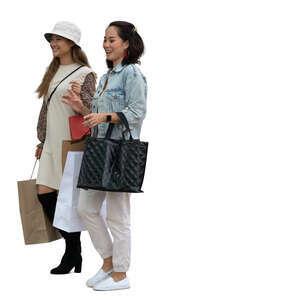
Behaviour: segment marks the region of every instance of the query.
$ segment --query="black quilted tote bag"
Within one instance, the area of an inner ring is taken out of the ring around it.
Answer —
[[[123,133],[123,138],[120,140],[111,139],[111,134],[115,124],[110,123],[106,134],[105,138],[97,138],[96,130],[93,130],[93,134],[88,139],[86,143],[86,148],[84,152],[77,186],[78,188],[100,190],[104,191],[138,193],[143,192],[141,189],[144,177],[148,147],[148,142],[143,142],[138,139],[133,139],[129,127],[126,117],[123,113],[117,112],[119,119],[126,129]],[[129,133],[129,139],[125,139],[125,132]]]

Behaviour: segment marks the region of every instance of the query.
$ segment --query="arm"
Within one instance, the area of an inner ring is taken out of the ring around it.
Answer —
[[[83,85],[81,87],[80,96],[82,103],[81,111],[79,112],[83,115],[86,115],[90,113],[90,109],[91,101],[94,95],[96,88],[95,89],[96,81],[95,73],[91,72],[92,73],[87,74],[84,81]]]
[[[95,76],[93,72],[92,72],[87,75],[86,76],[83,84],[80,88],[80,93],[76,93],[73,89],[68,89],[68,94],[63,95],[64,100],[62,100],[62,102],[68,105],[75,111],[80,114],[85,115],[90,113],[90,107],[91,101],[95,92]],[[75,83],[74,80],[73,83]]]
[[[40,159],[43,147],[43,144],[45,140],[46,132],[46,126],[47,108],[44,100],[40,111],[37,127],[37,136],[41,143],[37,145],[37,147],[35,153],[35,157],[38,159]]]
[[[47,107],[45,101],[43,101],[39,115],[37,127],[37,136],[39,140],[41,143],[37,145],[37,147],[42,148],[45,140],[46,133],[47,111]]]
[[[141,73],[137,72],[133,72],[128,74],[125,83],[125,91],[126,101],[128,104],[126,108],[122,110],[129,124],[129,125],[139,123],[145,118],[146,112],[147,85],[145,77]]]
[[[84,115],[84,120],[83,125],[91,128],[101,123],[106,122],[106,116],[109,115],[111,116],[111,120],[110,123],[120,123],[120,121],[116,113],[91,113],[85,116]]]

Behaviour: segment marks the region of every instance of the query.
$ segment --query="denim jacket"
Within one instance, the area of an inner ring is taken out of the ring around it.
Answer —
[[[142,123],[146,113],[147,83],[145,77],[137,66],[133,64],[123,66],[120,62],[119,64],[102,76],[100,80],[96,91],[91,103],[91,112],[97,113],[123,112],[129,124],[132,136],[135,139],[139,139]],[[114,128],[112,133],[111,138],[116,139],[121,139],[122,133],[125,129],[122,124],[114,124]],[[100,123],[98,126],[98,137],[104,138],[108,127],[108,123]],[[108,76],[108,82],[105,91],[101,94],[107,78]]]

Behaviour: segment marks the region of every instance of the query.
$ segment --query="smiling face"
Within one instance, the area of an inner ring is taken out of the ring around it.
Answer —
[[[121,62],[124,56],[124,52],[129,46],[129,42],[127,41],[123,41],[118,34],[118,30],[116,26],[111,26],[106,29],[103,45],[103,47],[106,53],[106,59],[112,61],[114,66]]]
[[[54,58],[55,57],[61,58],[67,55],[71,52],[71,49],[74,44],[75,43],[65,38],[58,35],[54,35],[54,33],[51,37],[50,42],[50,46],[52,50]]]

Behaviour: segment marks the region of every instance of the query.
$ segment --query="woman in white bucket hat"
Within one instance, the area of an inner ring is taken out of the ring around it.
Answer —
[[[56,24],[51,32],[45,33],[45,38],[49,42],[53,55],[53,59],[48,67],[40,84],[36,91],[39,98],[43,98],[43,102],[39,117],[37,129],[38,137],[41,142],[37,147],[35,155],[40,160],[37,181],[38,198],[41,203],[46,214],[51,222],[53,222],[58,192],[62,175],[62,140],[71,140],[68,118],[78,113],[62,102],[62,97],[70,87],[72,91],[81,97],[83,104],[81,114],[84,114],[85,110],[89,111],[91,100],[95,91],[96,75],[91,69],[86,55],[81,48],[80,43],[81,31],[75,24],[63,21]],[[75,266],[75,272],[81,272],[81,268],[82,260],[81,253],[80,232],[76,232],[68,233],[62,230],[59,230],[66,243],[66,248],[60,264],[55,268],[51,270],[51,274],[68,274]]]

